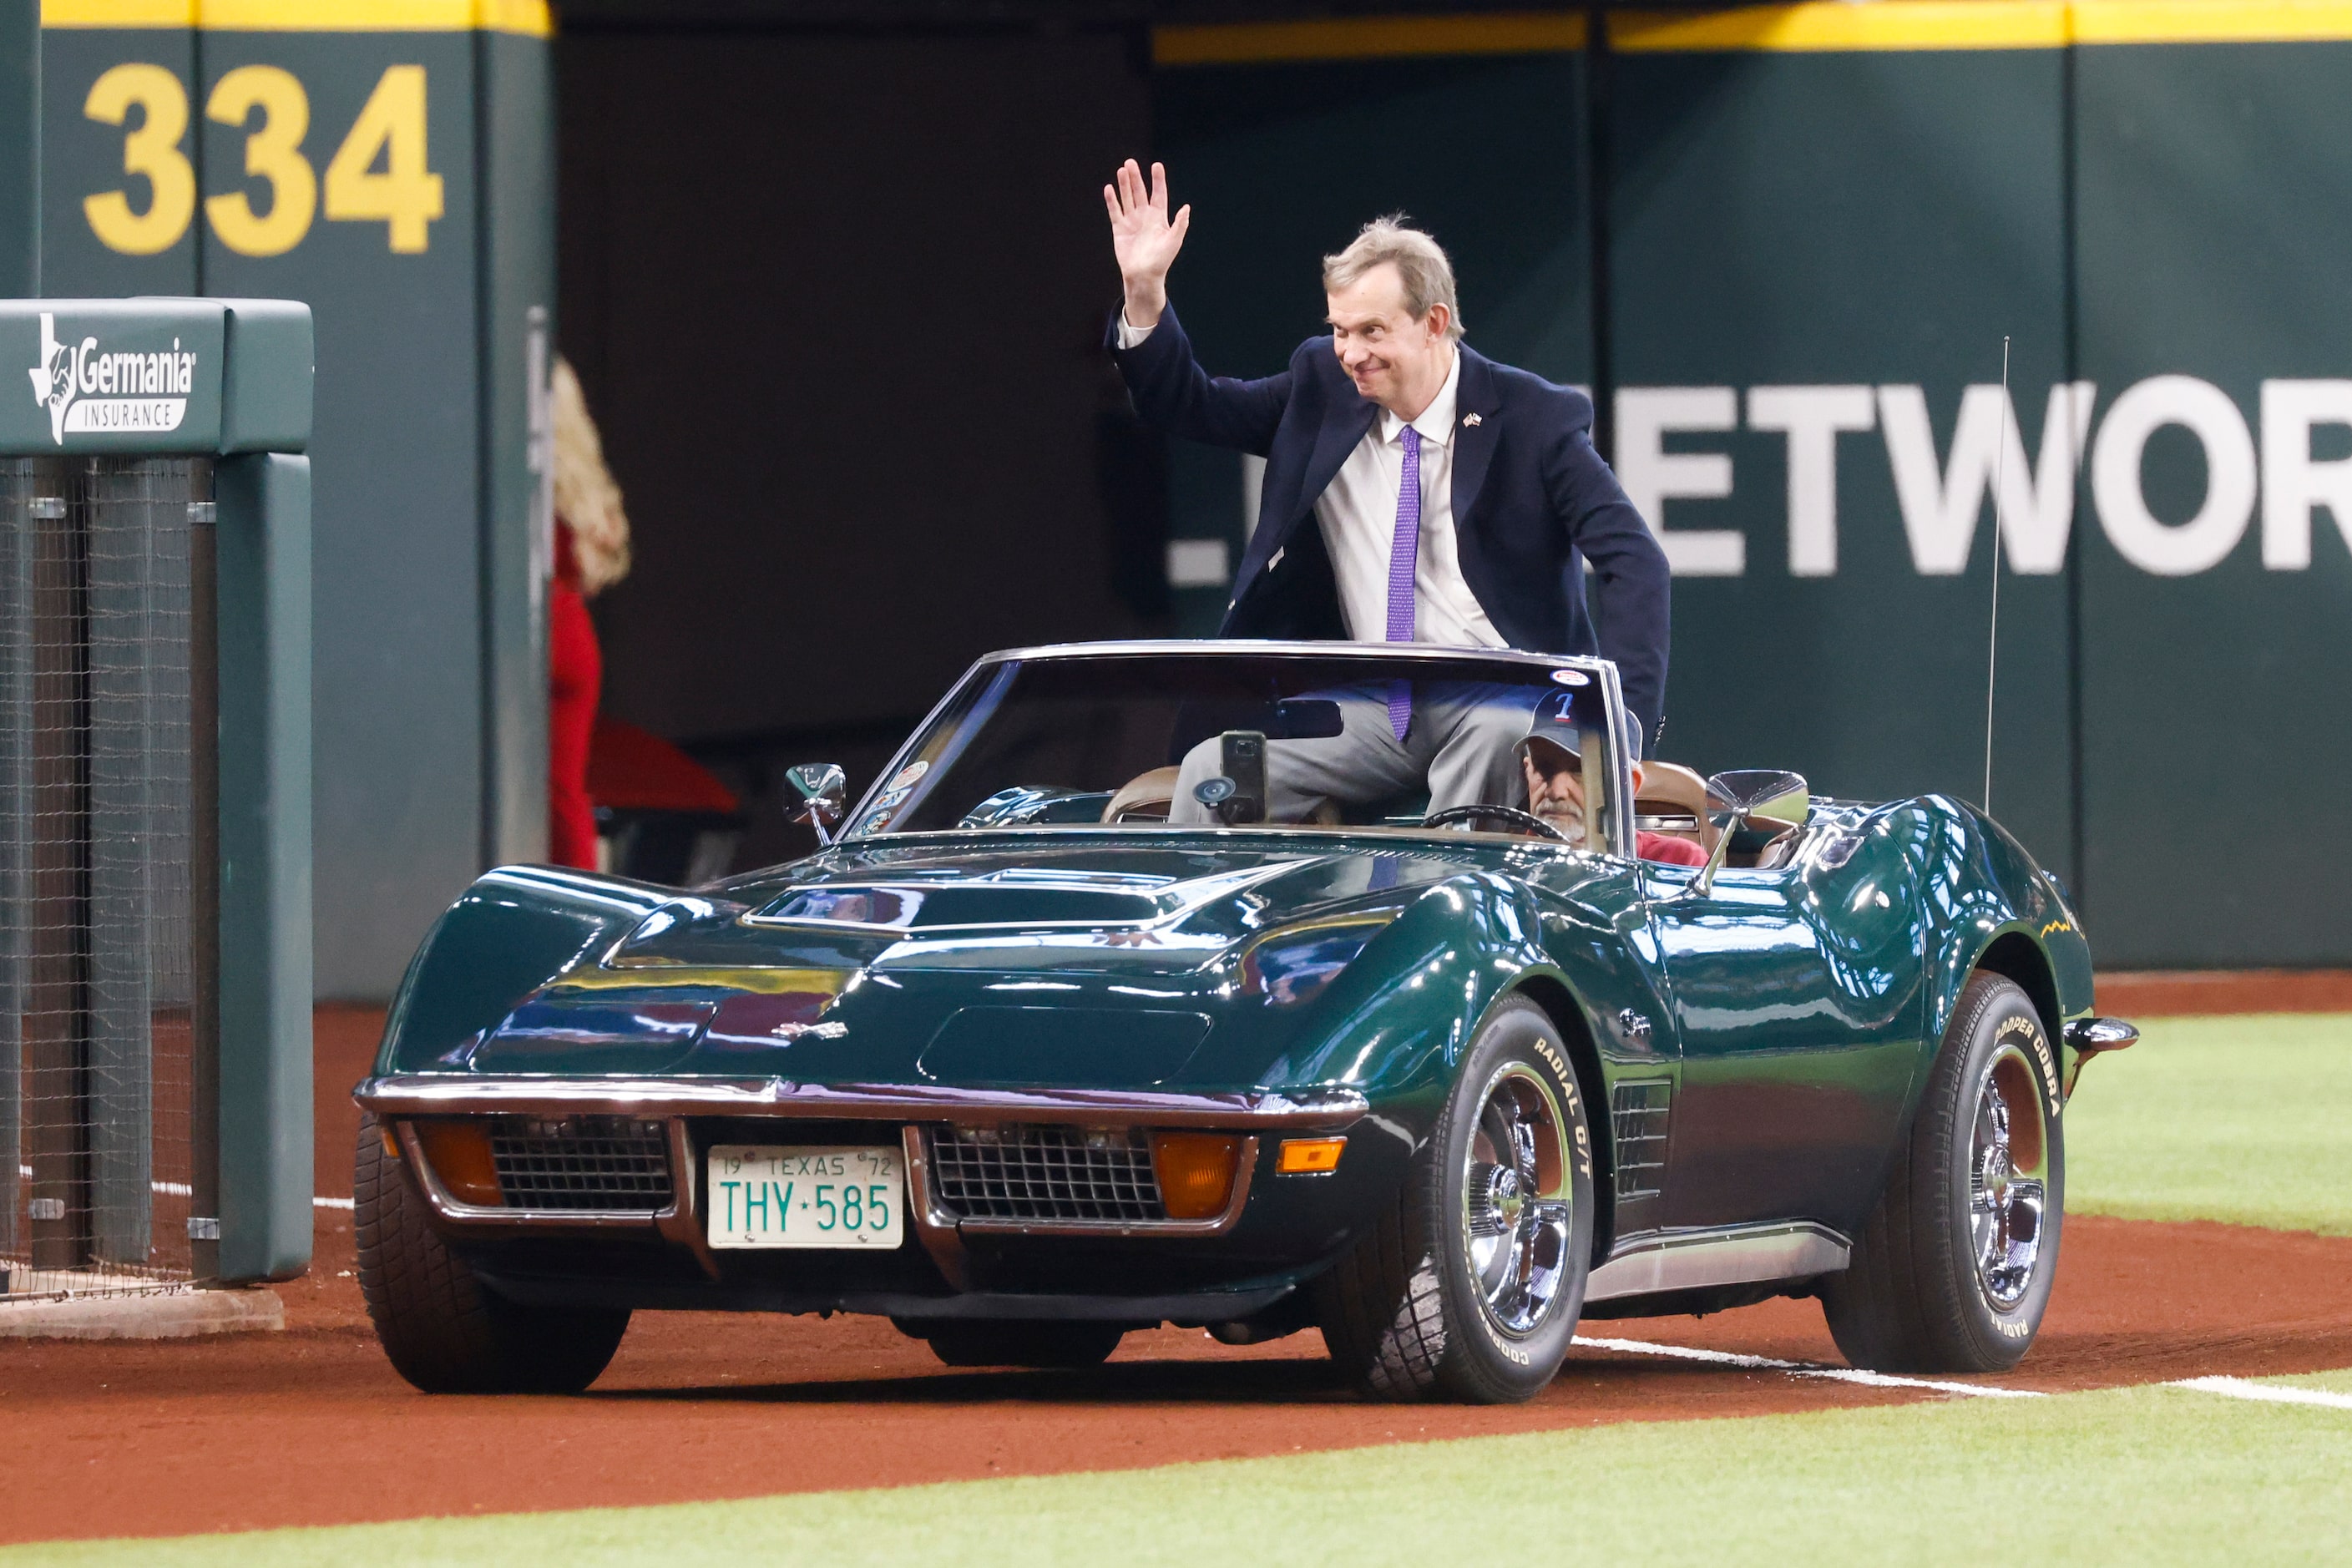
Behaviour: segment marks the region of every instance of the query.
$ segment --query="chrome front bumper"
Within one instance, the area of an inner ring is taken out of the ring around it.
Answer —
[[[2123,1020],[2105,1016],[2086,1016],[2067,1022],[2063,1030],[2064,1043],[2074,1052],[2071,1065],[2065,1068],[2061,1100],[2070,1100],[2084,1067],[2097,1055],[2130,1047],[2139,1037],[2136,1026]]]
[[[440,1227],[454,1238],[652,1234],[691,1252],[709,1279],[721,1278],[699,1205],[700,1169],[688,1124],[692,1117],[891,1122],[905,1149],[916,1237],[953,1289],[971,1288],[964,1237],[1198,1237],[1223,1235],[1238,1224],[1249,1194],[1262,1133],[1341,1133],[1368,1113],[1367,1099],[1353,1090],[1212,1095],[1100,1090],[996,1090],[883,1085],[809,1085],[784,1079],[665,1081],[419,1074],[369,1079],[354,1089],[355,1101],[390,1128]],[[1234,1189],[1224,1212],[1210,1219],[1138,1222],[981,1220],[961,1217],[939,1204],[922,1126],[940,1122],[976,1125],[1035,1122],[1223,1131],[1242,1135]],[[553,1211],[467,1204],[446,1191],[425,1157],[414,1119],[479,1115],[615,1116],[663,1123],[672,1172],[672,1202],[661,1210]]]

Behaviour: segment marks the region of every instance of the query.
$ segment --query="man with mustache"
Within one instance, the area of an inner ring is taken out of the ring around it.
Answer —
[[[1528,732],[1517,745],[1530,813],[1549,822],[1570,842],[1581,847],[1588,837],[1588,817],[1581,763],[1582,740],[1568,693],[1547,698],[1535,710]],[[1635,852],[1641,859],[1695,867],[1704,865],[1707,858],[1699,845],[1691,840],[1637,829]],[[1643,764],[1635,758],[1630,762],[1633,794],[1638,799],[1643,782]]]
[[[1258,524],[1236,574],[1222,636],[1400,642],[1602,655],[1617,662],[1625,700],[1649,746],[1662,724],[1667,658],[1669,573],[1662,550],[1591,443],[1591,405],[1585,395],[1486,359],[1465,345],[1451,264],[1433,237],[1389,218],[1376,220],[1323,266],[1330,336],[1303,342],[1281,374],[1248,381],[1213,377],[1201,367],[1168,300],[1166,279],[1191,223],[1189,205],[1170,216],[1165,168],[1153,164],[1150,182],[1132,160],[1103,191],[1125,291],[1108,339],[1141,416],[1173,434],[1266,458]],[[1387,698],[1387,735],[1349,730],[1371,774],[1392,776],[1403,767],[1427,774],[1433,810],[1478,799],[1439,798],[1441,782],[1469,790],[1486,771],[1468,759],[1496,754],[1486,704],[1423,700],[1402,681]],[[1596,577],[1599,626],[1585,605],[1584,563]],[[1192,801],[1178,799],[1170,820],[1197,820]]]

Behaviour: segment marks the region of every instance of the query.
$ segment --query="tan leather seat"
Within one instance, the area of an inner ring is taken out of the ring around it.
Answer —
[[[1118,824],[1130,819],[1164,822],[1168,816],[1179,773],[1178,766],[1171,764],[1146,771],[1118,790],[1104,809],[1100,819],[1103,824]]]
[[[1643,763],[1643,783],[1635,804],[1637,815],[1687,815],[1697,823],[1697,841],[1704,851],[1712,855],[1719,833],[1708,812],[1708,796],[1705,781],[1692,769],[1667,762],[1651,761]]]
[[[1167,765],[1142,773],[1116,792],[1103,811],[1100,822],[1112,826],[1126,821],[1164,822],[1168,818],[1179,773],[1178,765]],[[1337,827],[1342,823],[1341,814],[1334,803],[1325,799],[1307,815],[1307,825]]]

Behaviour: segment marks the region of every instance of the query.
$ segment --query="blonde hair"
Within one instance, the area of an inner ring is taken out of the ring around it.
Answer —
[[[569,361],[558,356],[551,377],[554,405],[554,509],[560,522],[570,530],[583,595],[592,596],[624,578],[630,569],[629,531],[620,491],[604,464],[600,438],[577,377]]]
[[[1404,214],[1399,213],[1372,219],[1341,252],[1323,258],[1323,282],[1327,294],[1348,287],[1381,264],[1394,265],[1401,278],[1406,308],[1414,320],[1425,319],[1432,308],[1443,303],[1448,310],[1447,337],[1457,342],[1465,335],[1454,272],[1446,253],[1429,233],[1406,226]]]

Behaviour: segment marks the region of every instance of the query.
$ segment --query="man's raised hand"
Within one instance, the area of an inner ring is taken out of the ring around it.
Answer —
[[[1182,244],[1191,219],[1189,204],[1170,218],[1165,167],[1156,162],[1151,167],[1150,188],[1138,163],[1131,158],[1118,170],[1114,184],[1104,186],[1103,193],[1111,225],[1115,253],[1125,287],[1125,318],[1130,326],[1143,330],[1155,326],[1166,302],[1165,278]]]

